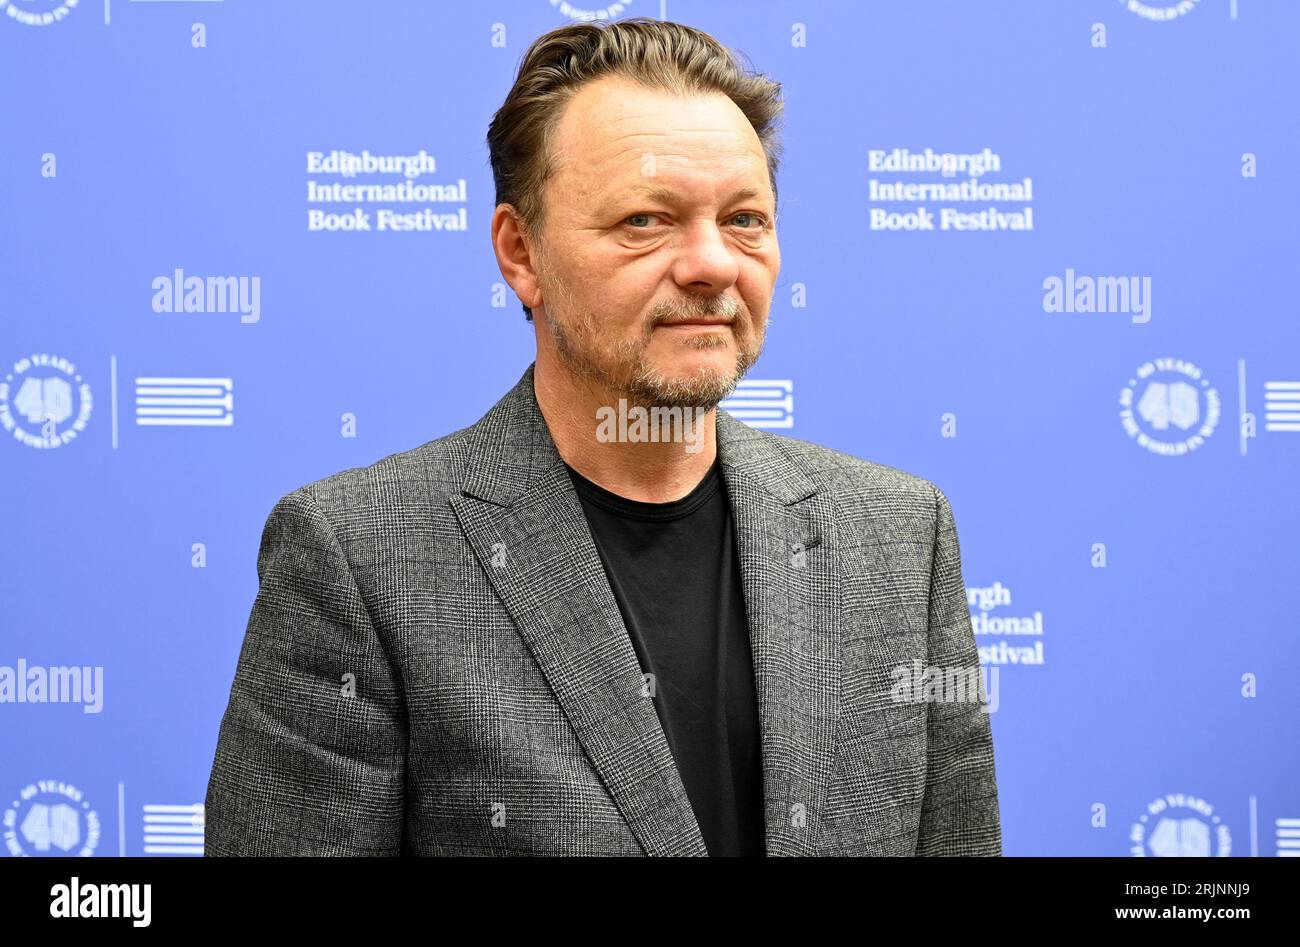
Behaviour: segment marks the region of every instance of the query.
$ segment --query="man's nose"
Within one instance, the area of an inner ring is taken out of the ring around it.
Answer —
[[[675,280],[684,288],[706,286],[713,293],[718,293],[735,283],[738,275],[739,266],[732,248],[728,245],[726,235],[714,220],[701,220],[686,229],[673,266]]]

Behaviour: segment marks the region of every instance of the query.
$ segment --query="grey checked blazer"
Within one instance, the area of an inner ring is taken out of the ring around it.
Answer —
[[[206,855],[704,855],[705,847],[580,504],[536,402],[531,364],[515,387],[476,424],[402,453],[310,483],[278,500],[265,525],[257,563],[260,580],[221,727],[206,799]],[[952,514],[944,493],[919,477],[810,443],[752,428],[718,409],[717,446],[734,521],[755,668],[768,855],[1000,855],[1001,834],[989,716],[979,702],[895,701],[891,670],[917,662],[941,668],[978,669]]]

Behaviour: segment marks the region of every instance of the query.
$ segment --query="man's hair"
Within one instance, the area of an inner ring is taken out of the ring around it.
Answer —
[[[681,24],[640,17],[616,21],[573,23],[540,36],[524,54],[514,84],[492,121],[486,134],[498,205],[507,202],[515,208],[523,232],[536,241],[545,227],[544,183],[555,171],[552,143],[554,130],[564,109],[582,85],[609,74],[679,95],[721,93],[729,97],[747,117],[764,147],[774,200],[777,192],[776,175],[782,148],[777,129],[781,112],[780,83],[744,68],[727,48],[705,32]],[[529,306],[523,305],[528,320],[533,318]]]

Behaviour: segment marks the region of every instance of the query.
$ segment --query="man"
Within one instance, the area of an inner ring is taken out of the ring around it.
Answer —
[[[923,666],[943,677],[979,674],[950,504],[929,481],[833,450],[747,427],[716,406],[759,356],[780,258],[775,229],[778,85],[741,71],[713,38],[681,25],[638,19],[563,27],[535,42],[488,134],[498,199],[491,232],[499,267],[533,321],[538,353],[515,387],[475,425],[363,468],[344,471],[283,496],[269,516],[258,559],[260,583],[219,739],[206,805],[207,854],[1000,855],[1001,839],[989,719],[979,694],[941,700],[907,677]]]

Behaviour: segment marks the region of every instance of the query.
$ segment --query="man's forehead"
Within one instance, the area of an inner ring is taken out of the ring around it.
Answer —
[[[725,203],[772,196],[766,156],[761,149],[714,147],[683,151],[680,145],[671,150],[652,150],[649,141],[627,142],[625,147],[603,156],[594,149],[582,149],[577,153],[563,154],[555,166],[555,184],[577,202],[603,206],[631,197],[641,197],[669,204],[712,199]]]
[[[627,183],[619,182],[605,192],[604,197],[611,199],[617,199],[626,196],[638,196],[662,203],[673,204],[689,199],[694,193],[663,184]],[[722,202],[727,203],[768,196],[768,189],[750,185],[738,187],[728,193],[722,193]]]
[[[763,173],[767,157],[755,131],[737,105],[721,93],[690,94],[682,96],[607,76],[581,89],[562,114],[551,143],[555,170],[588,183],[593,179],[634,181],[651,176],[681,172],[688,178],[700,175],[712,177]]]
[[[749,129],[742,110],[725,93],[712,90],[688,90],[679,92],[645,84],[618,76],[605,76],[582,85],[570,99],[559,125],[579,128],[586,137],[614,138],[638,131],[646,133],[670,130]]]
[[[678,169],[671,172],[648,175],[636,169],[622,170],[608,177],[592,176],[578,176],[555,182],[568,197],[568,203],[575,209],[583,207],[595,213],[613,212],[632,200],[638,199],[674,207],[714,201],[723,206],[747,200],[770,201],[773,197],[765,165],[750,169],[719,170],[710,165],[693,170]]]
[[[725,112],[701,115],[641,112],[599,122],[589,115],[570,123],[562,122],[553,140],[554,154],[561,164],[576,168],[590,169],[642,161],[649,154],[668,164],[694,165],[706,160],[733,165],[748,162],[764,163],[765,155],[757,135],[738,109],[734,118]]]

